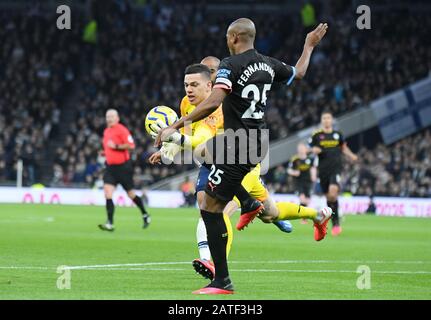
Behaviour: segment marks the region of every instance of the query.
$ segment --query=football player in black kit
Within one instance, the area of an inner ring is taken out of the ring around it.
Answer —
[[[297,154],[292,157],[289,162],[287,171],[289,175],[294,176],[295,186],[295,190],[299,197],[300,205],[304,206],[308,206],[310,203],[310,197],[311,193],[312,185],[316,180],[317,171],[314,162],[314,155],[308,153],[308,147],[303,143],[299,143],[297,147]],[[302,223],[306,224],[307,220],[303,218]]]
[[[323,112],[321,116],[321,129],[314,132],[309,142],[311,148],[314,154],[318,156],[318,174],[322,190],[326,197],[328,206],[333,210],[332,223],[332,235],[336,236],[340,234],[342,230],[340,224],[338,210],[338,196],[340,189],[340,176],[342,169],[342,154],[346,155],[351,161],[357,161],[358,157],[350,149],[347,145],[341,132],[333,129],[333,115],[329,112]]]
[[[226,248],[231,241],[227,225],[222,212],[228,202],[233,198],[236,191],[240,186],[244,176],[262,160],[268,147],[267,136],[266,124],[264,118],[267,95],[274,82],[283,82],[289,84],[295,79],[303,78],[307,70],[312,52],[326,33],[328,24],[321,24],[314,30],[307,35],[302,54],[295,67],[284,64],[276,59],[259,54],[254,48],[254,42],[256,34],[255,24],[249,19],[241,18],[231,23],[227,31],[227,43],[231,56],[223,60],[219,67],[211,95],[204,101],[196,107],[194,111],[171,126],[161,131],[156,139],[156,146],[160,146],[163,141],[170,141],[170,136],[177,130],[190,123],[198,121],[215,111],[218,106],[223,102],[224,134],[217,137],[223,142],[239,133],[246,134],[246,149],[244,162],[243,145],[236,143],[232,144],[224,143],[222,152],[213,152],[215,158],[212,165],[205,192],[201,215],[205,223],[208,237],[208,242],[215,267],[215,278],[208,286],[194,292],[196,294],[232,294],[234,290],[229,276],[226,252]],[[242,229],[255,218],[256,214],[242,214],[236,229]],[[251,160],[251,151],[256,151],[261,156]],[[228,155],[228,161],[222,161],[218,158],[222,154]],[[252,142],[251,136],[255,138]]]

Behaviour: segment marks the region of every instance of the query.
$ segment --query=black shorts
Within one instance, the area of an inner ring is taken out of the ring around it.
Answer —
[[[121,184],[123,188],[127,191],[133,190],[133,166],[131,160],[119,165],[107,165],[105,170],[103,179],[105,184],[110,184],[116,186],[117,184]]]
[[[297,194],[299,195],[303,194],[308,198],[310,197],[311,193],[311,189],[312,185],[311,181],[297,180],[295,183],[295,189]]]
[[[341,177],[340,173],[339,173],[333,172],[335,173],[330,173],[319,175],[320,184],[322,191],[324,194],[328,193],[330,184],[331,185],[336,185],[340,186]]]
[[[205,192],[209,195],[222,201],[227,202],[231,201],[234,197],[238,189],[241,185],[243,178],[255,167],[248,164],[213,164],[211,167],[207,182],[205,188]]]

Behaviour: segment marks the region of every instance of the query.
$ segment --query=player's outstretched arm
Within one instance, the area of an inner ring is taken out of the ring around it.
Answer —
[[[302,79],[305,75],[309,65],[311,55],[314,49],[319,43],[326,33],[329,26],[325,23],[320,23],[314,30],[307,34],[302,54],[301,55],[295,66],[296,72],[295,79]]]
[[[287,173],[292,176],[297,177],[301,174],[300,173],[299,170],[295,170],[291,168],[288,168]]]
[[[358,156],[354,153],[351,150],[345,143],[342,148],[343,155],[344,153],[350,160],[354,162],[358,160]]]
[[[209,97],[200,104],[188,115],[182,118],[171,126],[161,130],[156,138],[155,145],[156,147],[160,146],[163,141],[168,141],[168,139],[174,132],[188,124],[199,121],[208,116],[216,110],[220,105],[223,101],[227,94],[227,93],[224,89],[214,88],[211,93]]]
[[[155,164],[159,164],[161,163],[161,159],[162,155],[161,156],[161,151],[158,151],[154,153],[149,157],[148,161],[152,164],[155,165]]]
[[[319,147],[314,146],[311,148],[312,152],[316,155],[319,155],[322,151],[323,150]]]

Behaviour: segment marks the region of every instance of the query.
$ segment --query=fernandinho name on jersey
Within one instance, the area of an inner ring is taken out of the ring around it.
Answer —
[[[260,71],[264,71],[268,72],[271,76],[272,80],[274,79],[275,75],[273,68],[266,63],[264,62],[257,62],[249,65],[242,73],[237,82],[240,86],[245,86],[245,84],[248,80],[255,72]]]

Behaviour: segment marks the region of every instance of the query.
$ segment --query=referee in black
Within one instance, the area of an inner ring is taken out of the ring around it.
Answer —
[[[129,197],[141,211],[143,220],[143,228],[147,228],[150,223],[150,217],[146,210],[140,197],[136,195],[133,189],[133,166],[130,158],[130,154],[129,150],[133,150],[135,147],[134,141],[128,129],[120,123],[120,119],[118,113],[115,109],[109,109],[106,113],[106,119],[107,127],[104,131],[103,142],[103,151],[106,158],[106,167],[104,175],[104,192],[106,200],[107,220],[106,224],[99,224],[100,229],[106,231],[114,231],[114,212],[115,208],[112,198],[114,192],[117,184],[121,184],[127,193]]]

